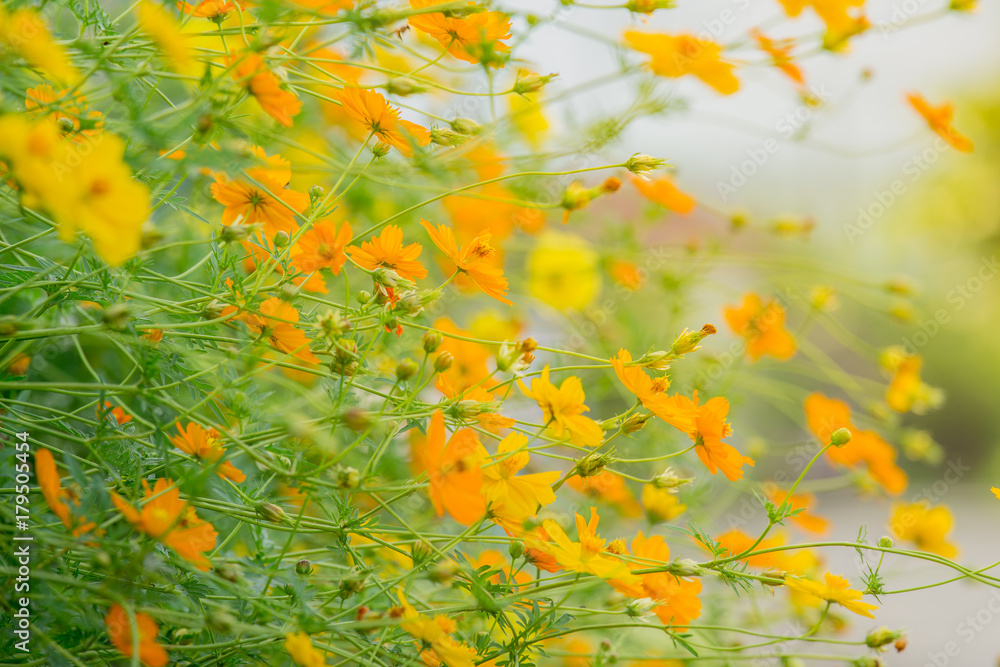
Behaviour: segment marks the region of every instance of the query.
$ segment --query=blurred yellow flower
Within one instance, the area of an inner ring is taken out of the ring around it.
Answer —
[[[735,65],[722,57],[722,45],[690,34],[647,33],[631,30],[624,33],[625,39],[633,49],[651,56],[649,67],[654,73],[664,77],[677,78],[690,74],[697,77],[720,93],[726,95],[736,92],[740,85],[733,71]]]
[[[686,504],[681,503],[677,495],[669,489],[662,488],[652,483],[648,483],[643,486],[641,500],[647,516],[652,523],[669,521],[681,515],[687,508]]]
[[[889,528],[899,540],[913,542],[920,550],[937,554],[946,558],[954,558],[958,552],[956,547],[945,538],[952,528],[953,518],[948,506],[942,505],[932,507],[926,501],[914,503],[894,505]]]
[[[863,593],[850,588],[850,582],[842,577],[828,573],[825,576],[825,584],[802,578],[785,576],[785,583],[790,589],[831,602],[836,603],[857,614],[871,618],[875,618],[871,611],[879,608],[875,605],[861,601]]]
[[[531,295],[558,310],[580,310],[592,302],[601,289],[598,255],[584,240],[576,236],[555,232],[549,232],[540,236],[537,244],[527,257],[528,288]]]

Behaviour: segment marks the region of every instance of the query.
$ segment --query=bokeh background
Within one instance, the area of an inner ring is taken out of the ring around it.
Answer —
[[[814,272],[849,275],[866,284],[893,283],[904,298],[875,299],[870,304],[890,316],[877,320],[841,309],[832,316],[860,339],[846,347],[902,345],[924,356],[924,380],[944,391],[945,403],[924,415],[905,415],[903,425],[927,430],[943,450],[942,463],[933,467],[904,464],[912,480],[902,500],[947,503],[956,517],[954,534],[962,563],[983,568],[1000,560],[1000,504],[988,490],[1000,481],[1000,270],[1000,163],[997,120],[1000,116],[1000,5],[984,1],[974,14],[944,13],[941,2],[892,0],[866,3],[874,28],[838,57],[823,52],[802,62],[810,90],[826,103],[810,108],[776,69],[743,69],[744,85],[736,95],[720,97],[694,79],[672,83],[676,95],[666,113],[632,123],[616,144],[614,154],[640,152],[670,158],[678,186],[698,198],[701,208],[687,219],[658,210],[663,239],[704,244],[729,233],[728,217],[737,211],[759,224],[814,224],[809,234],[750,236],[729,246],[730,252],[744,242],[757,253],[773,256],[786,272],[790,261]],[[958,583],[899,596],[883,596],[879,624],[915,629],[903,654],[887,656],[888,664],[904,666],[993,665],[1000,659],[1000,596],[984,588]],[[615,61],[593,39],[598,35],[616,36],[633,24],[628,14],[555,7],[562,20],[538,33],[520,54],[559,74],[559,87],[569,87],[612,73]],[[649,29],[706,31],[721,43],[733,43],[750,27],[778,20],[781,9],[772,1],[720,0],[683,3],[644,22]],[[636,81],[614,76],[549,114],[553,133],[626,113],[635,98]],[[874,539],[886,533],[890,502],[846,494],[824,498],[820,512],[834,521],[833,538],[854,539],[862,525]],[[904,99],[914,89],[934,101],[953,99],[957,108],[955,125],[976,142],[973,155],[942,149]],[[887,561],[883,568],[891,591],[951,578],[946,569]],[[732,302],[767,279],[766,270],[747,271],[735,261],[718,275],[719,292]],[[732,184],[733,172],[770,139],[780,146],[734,191],[720,192],[719,182]],[[606,221],[625,219],[648,205],[632,191],[598,204]],[[830,550],[829,569],[856,578],[863,568],[854,551]],[[794,33],[822,30],[812,16],[796,21]],[[829,345],[833,358],[849,367],[852,354]],[[530,11],[542,11],[540,2],[505,3]],[[849,636],[861,636],[870,628],[858,621]],[[710,340],[705,349],[719,353],[725,341]],[[719,322],[718,312],[705,308],[705,320]],[[893,181],[903,182],[903,194],[891,195]],[[745,499],[735,499],[729,511],[738,511]]]

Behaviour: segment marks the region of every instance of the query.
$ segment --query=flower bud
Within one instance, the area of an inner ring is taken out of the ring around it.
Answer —
[[[694,332],[690,332],[686,329],[672,342],[671,352],[677,355],[683,355],[697,350],[701,341],[706,337],[717,333],[716,327],[711,324],[706,324],[698,331]]]
[[[837,447],[843,447],[851,441],[852,435],[848,429],[844,428],[839,428],[831,435],[830,442],[831,445]]]
[[[242,574],[238,565],[232,564],[223,564],[215,567],[214,570],[219,577],[233,583],[239,583],[242,578]]]
[[[676,5],[674,0],[630,0],[626,3],[625,8],[634,13],[647,14],[652,14],[655,10],[662,9],[672,8]]]
[[[680,559],[670,564],[669,571],[680,577],[694,577],[701,576],[703,571],[696,561],[689,559]]]
[[[851,664],[855,667],[884,667],[884,663],[881,659],[869,656],[865,656],[854,660]]]
[[[419,366],[411,359],[408,358],[401,361],[397,366],[395,372],[398,381],[404,382],[415,376],[419,371]]]
[[[285,511],[279,506],[272,503],[264,503],[257,506],[256,511],[261,518],[270,522],[278,524],[283,522],[285,518]]]
[[[427,331],[422,338],[422,346],[425,353],[430,354],[435,352],[443,343],[443,338],[441,334],[435,331]]]
[[[521,541],[514,541],[509,544],[508,552],[512,560],[515,561],[521,557],[525,552],[525,544]]]
[[[639,176],[644,176],[645,174],[662,167],[666,164],[666,160],[652,157],[644,154],[636,153],[629,158],[625,164],[625,168],[632,173]]]
[[[625,611],[628,616],[635,618],[640,618],[649,615],[652,611],[655,602],[650,598],[640,598],[638,599],[627,599],[625,606]]]
[[[631,434],[641,430],[652,417],[652,413],[634,413],[627,418],[621,425],[622,431],[626,434]]]
[[[292,302],[297,297],[299,290],[293,283],[283,283],[279,289],[279,296],[283,301]]]
[[[371,146],[370,151],[375,157],[380,159],[385,157],[391,149],[389,145],[380,141],[377,141]]]
[[[283,248],[289,245],[290,239],[290,235],[285,231],[278,231],[274,236],[272,240],[274,247],[279,248]]]
[[[325,336],[330,337],[338,336],[350,330],[351,326],[351,322],[338,311],[328,310],[320,316],[318,322]]]
[[[342,420],[344,424],[354,432],[362,432],[368,429],[371,425],[371,419],[367,413],[357,408],[351,408],[342,415]]]
[[[902,652],[907,646],[908,642],[905,636],[897,639],[894,643],[894,647],[897,652]]]
[[[343,599],[347,599],[363,591],[366,583],[367,575],[361,574],[355,574],[347,577],[341,581],[338,595]]]
[[[554,73],[547,75],[529,74],[517,80],[511,90],[520,95],[537,92],[543,89],[550,81],[559,75]]]
[[[442,351],[437,357],[434,362],[434,368],[436,372],[443,373],[451,368],[454,362],[454,357],[452,353],[447,351]]]
[[[884,626],[876,630],[871,631],[867,636],[865,642],[868,647],[875,649],[880,649],[886,645],[895,641],[903,635],[903,631],[892,631]]]
[[[587,455],[577,460],[576,465],[576,472],[581,477],[588,477],[598,475],[612,459],[610,453],[602,454],[596,452]]]
[[[691,478],[683,478],[677,475],[670,466],[661,473],[652,479],[652,483],[659,488],[675,490],[681,486],[692,483],[695,479]]]
[[[891,548],[894,546],[894,542],[889,536],[884,536],[878,539],[878,546],[882,548]]]
[[[254,231],[254,226],[250,225],[237,224],[233,224],[222,229],[220,233],[220,238],[223,243],[234,243],[241,242],[248,238]]]
[[[338,468],[335,473],[335,477],[337,488],[344,490],[350,490],[355,489],[360,485],[361,479],[360,473],[356,468],[349,466]]]
[[[436,145],[453,147],[462,145],[472,138],[468,135],[459,133],[447,128],[433,128],[429,130],[431,142]]]
[[[359,304],[364,305],[370,303],[373,297],[370,291],[364,290],[359,290],[354,297]]]
[[[310,188],[309,193],[310,198],[314,200],[318,200],[324,197],[326,192],[322,186],[318,185],[315,185]]]
[[[385,90],[392,95],[405,96],[421,93],[426,91],[426,87],[421,86],[411,79],[404,77],[391,78],[385,85]]]
[[[477,134],[481,131],[481,127],[478,123],[471,119],[465,118],[457,118],[451,121],[451,129],[463,135],[473,135]]]
[[[428,576],[430,580],[436,583],[445,583],[451,581],[459,571],[458,565],[453,561],[449,559],[436,562],[428,571]]]
[[[621,187],[622,183],[620,179],[616,177],[609,177],[601,184],[600,189],[602,192],[609,193],[617,192]]]
[[[298,561],[295,565],[295,573],[300,576],[307,576],[311,574],[313,570],[312,565],[308,560],[303,559]]]
[[[94,554],[93,559],[95,565],[100,568],[105,569],[110,568],[112,564],[111,556],[106,551],[100,550]]]

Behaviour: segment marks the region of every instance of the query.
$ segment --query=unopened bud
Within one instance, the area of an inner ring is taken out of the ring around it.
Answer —
[[[508,552],[512,560],[515,561],[521,557],[525,552],[525,546],[523,542],[519,541],[515,541],[510,543],[508,550]]]
[[[365,290],[359,290],[355,296],[357,302],[362,305],[368,304],[372,299],[373,295],[369,291]]]
[[[389,152],[391,148],[389,145],[380,141],[376,141],[370,148],[371,153],[377,158],[384,158]]]
[[[885,536],[878,539],[878,546],[882,548],[891,548],[894,546],[894,542],[891,537]]]
[[[338,336],[350,330],[352,323],[338,311],[328,310],[320,318],[318,322],[325,336],[329,337]]]
[[[436,372],[443,373],[451,368],[454,362],[454,357],[452,353],[447,351],[442,351],[437,357],[434,362],[434,368]]]
[[[479,133],[482,127],[472,119],[464,118],[457,118],[451,121],[451,129],[463,135],[474,135]]]
[[[652,417],[652,413],[636,413],[629,416],[621,425],[621,430],[626,434],[631,434],[641,430]]]
[[[343,423],[354,432],[362,432],[368,429],[371,424],[371,419],[367,413],[357,408],[351,408],[344,413],[342,417]]]
[[[433,128],[429,131],[431,142],[436,145],[453,147],[462,145],[472,138],[468,135],[459,133],[447,128]]]
[[[591,453],[577,460],[576,465],[576,472],[581,477],[588,477],[597,475],[601,473],[605,467],[612,459],[610,454]]]
[[[684,355],[699,349],[699,343],[706,337],[714,334],[718,331],[715,326],[711,324],[705,324],[701,329],[695,332],[690,332],[686,329],[674,340],[671,349],[672,352],[677,355]]]
[[[843,447],[851,441],[852,435],[848,429],[844,428],[839,428],[831,435],[830,442],[831,445],[837,447]]]
[[[645,154],[636,153],[626,161],[625,166],[627,170],[636,175],[643,176],[651,171],[658,169],[666,164],[666,160],[649,156]]]
[[[424,351],[428,354],[434,353],[443,343],[443,338],[441,334],[435,331],[427,331],[422,338],[422,346]]]
[[[875,649],[880,649],[886,645],[894,642],[902,636],[904,632],[898,631],[892,631],[884,626],[876,630],[871,631],[867,636],[865,642],[868,647]]]
[[[325,193],[325,189],[319,185],[315,185],[311,187],[309,192],[310,198],[314,200],[318,200],[324,197]]]
[[[457,564],[451,560],[444,560],[436,562],[429,570],[428,573],[430,580],[436,583],[444,583],[452,580],[459,571]]]
[[[222,229],[220,233],[220,238],[223,243],[230,243],[241,242],[249,237],[253,233],[254,229],[251,225],[233,224]]]
[[[693,482],[694,478],[683,478],[676,474],[672,468],[668,468],[652,479],[652,483],[659,488],[672,490]]]
[[[360,473],[355,467],[347,466],[338,469],[335,473],[335,477],[337,488],[344,490],[350,490],[355,489],[360,485],[361,477]]]
[[[622,183],[620,179],[616,177],[609,177],[601,184],[600,189],[606,193],[610,193],[618,191],[621,187]]]
[[[419,366],[411,359],[406,358],[397,365],[395,373],[397,378],[400,382],[404,382],[413,377],[419,372]]]
[[[675,0],[630,0],[626,3],[625,8],[634,13],[646,14],[650,14],[659,9],[673,8],[675,5]]]
[[[295,573],[300,576],[307,576],[311,574],[313,569],[310,561],[304,559],[298,561],[295,565]]]
[[[421,86],[411,79],[403,77],[398,77],[389,80],[385,85],[385,88],[388,93],[399,96],[407,96],[424,92],[426,88]]]
[[[367,576],[362,574],[356,574],[347,577],[341,581],[338,594],[343,599],[347,599],[363,591],[364,590]]]
[[[537,92],[543,89],[550,81],[559,75],[554,73],[546,75],[530,74],[517,80],[513,87],[513,92],[522,95]]]
[[[283,301],[292,302],[297,297],[299,290],[293,283],[283,283],[279,289],[279,296]]]
[[[282,248],[287,247],[290,241],[290,235],[285,231],[278,231],[274,236],[272,240],[273,244],[276,248]]]
[[[262,518],[270,522],[278,524],[283,522],[285,518],[285,511],[279,506],[272,503],[264,503],[256,507],[258,515]]]

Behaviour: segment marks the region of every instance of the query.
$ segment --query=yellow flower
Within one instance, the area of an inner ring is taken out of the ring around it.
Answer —
[[[163,54],[170,65],[177,73],[190,74],[196,70],[197,58],[194,50],[186,35],[182,34],[178,23],[162,6],[148,0],[144,0],[138,7],[138,21],[140,30],[154,42]]]
[[[593,447],[599,445],[603,439],[603,430],[598,423],[582,414],[590,409],[584,404],[585,396],[580,379],[574,376],[569,377],[557,388],[549,381],[549,367],[545,366],[540,377],[532,380],[530,391],[520,379],[518,384],[524,394],[537,402],[543,413],[543,417],[551,432],[557,437],[568,437],[573,444]]]
[[[690,34],[645,33],[631,30],[624,34],[625,39],[634,50],[651,55],[649,66],[654,73],[664,77],[677,78],[689,74],[697,77],[720,93],[726,95],[736,92],[739,88],[739,81],[733,73],[735,65],[723,59],[721,46],[709,40],[705,40]]]
[[[149,192],[147,187],[133,179],[129,167],[123,162],[124,144],[118,137],[107,133],[84,150],[61,136],[55,121],[50,118],[32,124],[20,116],[0,116],[0,158],[7,163],[14,179],[22,189],[24,205],[48,210],[59,225],[60,238],[71,243],[77,230],[90,236],[98,254],[109,264],[118,265],[135,255],[140,246],[141,228],[149,214]]]
[[[857,614],[871,618],[876,618],[870,611],[879,608],[875,605],[860,601],[863,593],[850,588],[850,582],[842,577],[828,573],[825,576],[826,583],[824,584],[806,579],[785,576],[785,584],[793,591],[816,597],[831,602],[836,603]]]
[[[325,659],[321,653],[314,647],[308,635],[303,632],[285,634],[287,635],[284,644],[284,648],[295,663],[303,667],[323,667],[327,664]]]
[[[492,463],[483,466],[482,493],[495,511],[506,519],[523,519],[534,515],[539,505],[549,505],[556,499],[551,487],[560,477],[560,472],[554,471],[516,476],[529,462],[529,453],[524,450],[529,438],[521,433],[512,433],[499,442],[497,455]],[[484,449],[481,454],[486,459],[487,455]]]
[[[599,257],[582,238],[553,231],[540,236],[538,243],[528,256],[527,267],[529,292],[534,297],[559,310],[579,310],[590,304],[600,291],[601,282],[598,270]]]
[[[577,572],[591,574],[604,579],[614,579],[624,586],[637,586],[639,581],[638,577],[630,573],[628,566],[621,560],[608,553],[604,547],[605,541],[596,533],[599,519],[596,509],[592,507],[590,521],[586,522],[580,514],[575,515],[578,538],[579,542],[572,542],[558,524],[550,518],[542,522],[542,529],[555,544],[533,542],[532,546],[552,556],[563,568]]]
[[[683,513],[687,508],[670,489],[663,488],[651,483],[646,483],[643,488],[641,496],[642,504],[651,522],[670,521]]]
[[[73,66],[68,55],[62,46],[55,43],[43,20],[35,10],[26,8],[9,13],[0,5],[0,52],[10,51],[20,55],[31,65],[44,71],[55,79],[64,83],[76,83],[80,77],[78,70]]]
[[[419,613],[413,606],[409,604],[401,589],[398,594],[402,607],[390,610],[390,616],[403,619],[399,626],[413,637],[429,646],[432,653],[448,667],[474,667],[475,650],[455,640],[451,635],[456,629],[455,623],[443,614],[429,617]]]
[[[911,504],[895,504],[889,528],[898,539],[912,542],[921,550],[937,554],[946,558],[954,558],[957,554],[957,548],[945,539],[951,529],[953,522],[953,517],[947,506],[943,505],[932,507],[925,501]]]

